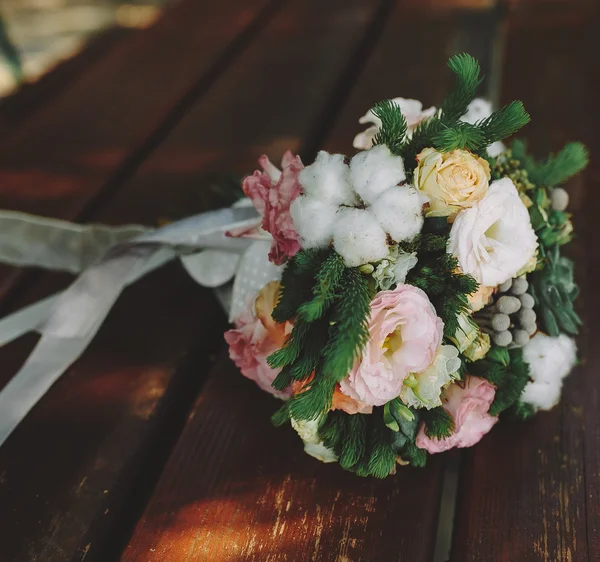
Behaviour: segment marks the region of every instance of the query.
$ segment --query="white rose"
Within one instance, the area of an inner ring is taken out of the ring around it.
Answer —
[[[398,97],[391,100],[394,103],[399,106],[407,122],[407,133],[409,138],[420,123],[436,114],[436,107],[431,107],[424,110],[421,102],[417,100]],[[372,126],[356,136],[353,142],[353,146],[358,149],[365,150],[370,148],[373,144],[374,138],[379,131],[382,124],[380,119],[374,115],[371,109],[364,116],[359,119],[360,124],[372,123]]]
[[[508,178],[503,178],[492,183],[485,197],[473,206],[458,213],[451,228],[448,246],[448,251],[456,257],[462,271],[473,276],[481,285],[496,286],[515,276],[529,261],[536,251],[538,242],[530,221],[528,210],[522,202],[512,181]]]
[[[303,441],[305,452],[311,456],[325,463],[336,462],[337,458],[334,452],[325,446],[318,434],[318,430],[320,424],[319,420],[298,420],[291,418],[291,424]]]
[[[571,371],[576,362],[576,345],[574,340],[564,334],[554,338],[539,332],[523,347],[523,356],[529,367],[531,382],[527,383],[520,397],[521,401],[532,405],[538,409],[549,410],[559,402],[563,380]]]
[[[488,191],[490,175],[490,166],[486,160],[467,151],[458,149],[444,153],[439,152],[432,148],[424,148],[417,157],[418,164],[414,174],[414,182],[416,187],[428,196],[430,205],[427,212],[427,216],[446,216],[453,215],[462,209],[470,207],[483,198]]]

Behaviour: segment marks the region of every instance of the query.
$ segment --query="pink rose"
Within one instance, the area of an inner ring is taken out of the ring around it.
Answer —
[[[361,360],[356,362],[351,372],[340,384],[342,392],[369,405],[379,406],[399,396],[404,379],[410,374],[422,372],[432,363],[442,342],[444,325],[427,296],[422,290],[410,285],[400,284],[392,291],[383,291],[378,293],[371,304],[371,315],[369,323],[370,339],[363,350]]]
[[[292,328],[292,324],[288,322],[279,324],[272,319],[271,315],[279,297],[280,285],[278,281],[272,281],[261,290],[253,306],[236,320],[236,328],[225,332],[225,339],[229,345],[229,354],[231,359],[241,371],[243,375],[257,383],[259,387],[279,398],[285,399],[291,396],[291,387],[282,392],[275,390],[271,385],[279,371],[271,368],[267,362],[267,357],[275,351],[281,348]]]
[[[425,434],[424,426],[421,427],[416,440],[416,445],[432,454],[445,451],[454,447],[460,448],[473,446],[488,432],[498,420],[498,416],[491,416],[488,411],[495,397],[495,388],[487,380],[472,376],[467,376],[465,383],[454,383],[445,390],[443,400],[443,408],[453,417],[455,424],[455,431],[449,438],[439,440],[430,438]]]
[[[288,257],[294,256],[300,249],[299,236],[294,227],[289,210],[291,204],[302,191],[297,176],[304,167],[299,156],[295,156],[288,150],[284,155],[282,161],[282,170],[277,169],[264,154],[258,159],[263,171],[256,170],[253,175],[246,177],[242,183],[243,192],[250,198],[253,204],[262,216],[262,228],[274,237],[268,259],[277,265],[284,263]]]

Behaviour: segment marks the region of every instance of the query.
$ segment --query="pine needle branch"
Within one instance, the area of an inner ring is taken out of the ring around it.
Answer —
[[[375,116],[381,120],[381,126],[373,141],[373,145],[386,145],[392,154],[399,155],[404,144],[407,128],[406,120],[399,106],[391,100],[384,100],[377,103],[371,110]]]
[[[530,121],[530,116],[526,111],[521,101],[514,101],[494,112],[487,118],[474,124],[481,132],[483,136],[485,146],[492,144],[494,142],[499,141],[515,133]]]
[[[445,99],[442,104],[442,115],[445,122],[458,121],[467,110],[469,103],[473,100],[482,81],[480,74],[481,70],[478,61],[473,57],[465,53],[454,55],[448,62],[448,66],[456,76],[456,81],[454,86]]]

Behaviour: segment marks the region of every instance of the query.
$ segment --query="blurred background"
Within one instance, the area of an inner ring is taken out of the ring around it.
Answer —
[[[177,0],[132,0],[125,2],[114,0],[1,0],[0,5],[0,96],[5,96],[13,91],[21,81],[28,82],[34,81],[61,62],[73,56],[83,48],[87,42],[96,40],[105,33],[118,33],[130,29],[147,27],[156,21],[165,5]]]

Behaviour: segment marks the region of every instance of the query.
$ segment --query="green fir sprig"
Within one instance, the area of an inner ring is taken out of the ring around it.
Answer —
[[[380,128],[373,141],[374,145],[386,144],[393,154],[400,155],[404,144],[407,130],[407,122],[402,112],[397,104],[390,100],[383,100],[375,105],[371,110],[376,117],[380,119],[381,123]]]

